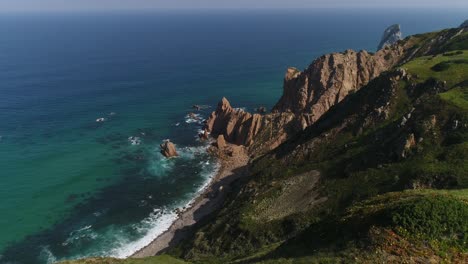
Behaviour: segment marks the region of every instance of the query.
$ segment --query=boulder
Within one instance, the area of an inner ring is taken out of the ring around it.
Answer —
[[[161,154],[162,154],[167,158],[175,157],[179,156],[177,152],[174,144],[168,140],[166,141],[160,145],[161,150]]]
[[[394,44],[400,40],[402,39],[402,35],[401,31],[400,26],[399,24],[394,24],[387,28],[384,32],[381,41],[378,46],[377,50],[380,50],[386,47]]]

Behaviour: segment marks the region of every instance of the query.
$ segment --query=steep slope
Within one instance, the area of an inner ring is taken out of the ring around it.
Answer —
[[[252,177],[244,182],[238,182],[238,188],[214,219],[199,229],[192,239],[178,249],[177,255],[194,262],[262,262],[303,261],[307,263],[321,261],[374,262],[388,257],[396,262],[412,257],[415,262],[462,262],[468,260],[466,241],[468,228],[464,220],[468,205],[457,196],[445,196],[447,192],[437,191],[423,195],[411,192],[411,202],[407,202],[404,189],[468,189],[468,110],[468,51],[451,51],[453,47],[465,46],[466,33],[451,37],[442,43],[437,41],[440,36],[445,36],[447,31],[419,36],[427,41],[420,44],[412,54],[427,54],[419,49],[434,50],[424,43],[438,43],[446,49],[430,56],[417,56],[396,69],[385,72],[335,105],[318,120],[273,151],[255,160],[251,168]],[[370,213],[361,221],[369,224],[356,228],[339,219],[352,219],[347,214],[368,199],[372,209],[373,197],[390,192],[397,192],[386,197],[395,197],[395,208],[389,203],[379,203],[385,215],[380,218]],[[437,226],[441,216],[453,225],[450,232],[436,231],[428,236],[418,235],[426,225]],[[419,210],[435,213],[423,219],[408,212]],[[328,232],[336,226],[343,226],[338,233]],[[396,221],[398,215],[407,220]],[[391,243],[401,243],[392,247],[387,245]]]

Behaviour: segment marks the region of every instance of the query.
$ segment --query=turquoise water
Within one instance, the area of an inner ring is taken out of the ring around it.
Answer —
[[[204,144],[197,141],[196,136],[202,124],[186,118],[193,104],[212,106],[198,113],[203,117],[207,116],[222,96],[227,96],[235,106],[251,109],[263,105],[271,108],[281,94],[283,74],[288,66],[305,67],[316,57],[324,53],[352,48],[374,50],[386,25],[400,22],[405,35],[458,26],[465,18],[466,10],[395,10],[391,13],[387,10],[289,10],[285,11],[172,11],[145,13],[2,15],[0,21],[0,263],[49,263],[57,260],[97,255],[125,257],[143,246],[169,226],[175,217],[173,210],[186,205],[206,184],[217,168],[216,161],[203,153]],[[182,155],[178,159],[166,160],[159,153],[159,143],[168,138],[176,143]],[[141,145],[132,145],[128,139],[131,135],[141,137]],[[95,119],[103,117],[107,120],[99,124]]]

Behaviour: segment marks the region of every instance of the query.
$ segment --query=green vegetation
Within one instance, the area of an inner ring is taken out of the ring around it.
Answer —
[[[409,73],[413,74],[420,82],[426,81],[427,79],[432,78],[439,80],[445,80],[450,88],[451,87],[458,84],[466,79],[466,74],[468,71],[468,51],[458,51],[449,56],[445,56],[442,54],[434,56],[428,56],[417,58],[401,67],[407,69]]]
[[[452,104],[455,106],[460,108],[466,111],[468,111],[468,85],[466,85],[462,87],[457,87],[451,90],[444,93],[441,93],[440,96],[443,100]]]
[[[272,154],[257,159],[252,168],[252,177],[247,183],[239,183],[238,193],[233,194],[230,201],[212,222],[199,229],[194,239],[174,252],[177,256],[201,263],[234,262],[239,259],[267,263],[376,262],[390,255],[397,259],[417,255],[425,261],[450,262],[465,258],[468,251],[466,244],[466,197],[468,185],[468,128],[453,124],[468,124],[467,97],[458,95],[465,92],[468,69],[466,63],[451,63],[467,57],[468,51],[455,51],[453,55],[418,58],[402,66],[412,76],[393,85],[391,80],[398,76],[398,72],[388,72],[350,96],[341,104],[332,109],[316,124]],[[317,169],[322,173],[320,183],[307,197],[318,195],[312,207],[301,210],[290,205],[279,218],[268,219],[261,217],[265,211],[274,212],[285,205],[285,195],[294,178]],[[369,119],[382,101],[388,103],[386,118],[376,117]],[[461,189],[457,191],[424,191],[400,192],[410,188]],[[291,150],[307,145],[314,146],[310,152],[302,151],[300,155],[290,157]],[[430,68],[445,61],[451,61],[449,68],[441,72],[435,72]],[[404,150],[405,142],[413,134],[415,144]],[[323,138],[317,136],[336,132],[335,136]],[[386,243],[394,243],[395,247],[385,247]]]
[[[188,262],[186,262],[167,255],[162,255],[160,256],[143,258],[139,259],[131,259],[133,258],[126,259],[104,258],[90,258],[81,260],[60,262],[63,264],[183,264]]]
[[[467,258],[458,254],[468,249],[467,241],[468,237],[468,224],[465,220],[468,212],[468,189],[456,192],[446,191],[423,190],[388,193],[357,203],[349,208],[342,216],[333,219],[329,219],[310,227],[299,236],[287,242],[267,255],[256,259],[259,263],[335,263],[340,262],[365,263],[374,263],[388,260],[392,253],[399,253],[391,258],[398,263],[406,260],[410,257],[420,256],[420,262],[462,262]],[[338,250],[340,254],[333,253]]]

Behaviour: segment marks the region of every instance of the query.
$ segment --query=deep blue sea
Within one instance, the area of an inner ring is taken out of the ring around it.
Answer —
[[[197,132],[201,127],[201,122],[187,118],[194,104],[211,106],[197,113],[203,118],[208,116],[222,96],[226,96],[234,106],[252,109],[259,106],[272,107],[281,94],[283,76],[288,66],[305,67],[321,54],[350,48],[374,51],[386,26],[399,22],[405,35],[458,26],[466,18],[466,10],[322,10],[295,10],[169,11],[109,13],[0,14],[0,263],[52,263],[59,260],[93,256],[126,257],[145,245],[170,226],[175,217],[174,209],[186,206],[209,181],[217,169],[217,162],[204,153],[205,144],[197,141]],[[159,152],[159,144],[165,139],[170,139],[177,144],[181,157],[167,161]],[[128,139],[133,136],[139,138],[140,144],[134,144]],[[95,122],[99,118],[104,118],[105,122]]]

